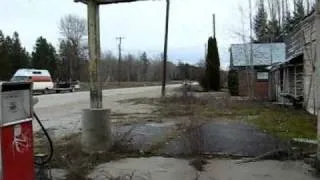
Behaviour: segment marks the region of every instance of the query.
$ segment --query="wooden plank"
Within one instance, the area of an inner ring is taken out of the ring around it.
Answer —
[[[297,76],[296,78],[297,72],[296,73],[297,69],[295,65],[294,70],[294,94],[296,98],[297,96],[297,86],[296,88],[297,80]]]

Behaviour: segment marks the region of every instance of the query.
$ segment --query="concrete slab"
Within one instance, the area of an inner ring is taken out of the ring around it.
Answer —
[[[244,164],[239,165],[233,160],[210,160],[206,167],[206,171],[201,174],[211,179],[216,180],[314,180],[319,179],[311,175],[312,168],[304,163],[299,161],[262,161]]]
[[[99,165],[93,172],[89,174],[88,178],[99,180],[105,180],[113,178],[121,177],[123,178],[132,176],[132,180],[163,180],[168,179],[175,180],[173,179],[182,180],[192,180],[196,177],[196,172],[189,164],[187,160],[181,160],[168,158],[156,157],[151,158],[143,158],[133,159],[131,158],[105,164]]]
[[[121,177],[124,179],[128,179],[139,180],[162,180],[166,179],[175,180],[196,180],[194,179],[203,180],[281,180],[316,180],[317,178],[312,176],[310,172],[312,169],[307,165],[302,162],[284,161],[283,162],[277,161],[264,161],[238,165],[235,160],[209,160],[204,172],[199,172],[189,165],[189,160],[158,157],[152,157],[150,158],[130,158],[104,164],[98,166],[90,173],[88,177],[97,180],[107,180],[112,178]]]

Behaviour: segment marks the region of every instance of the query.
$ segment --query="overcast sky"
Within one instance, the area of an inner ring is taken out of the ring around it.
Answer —
[[[222,65],[227,66],[229,60],[228,53],[228,49],[231,43],[237,43],[241,42],[240,37],[235,34],[243,31],[241,17],[239,6],[242,5],[244,9],[247,9],[247,1],[241,0],[171,0],[169,39],[169,56],[170,60],[176,62],[180,59],[186,62],[195,63],[204,56],[204,45],[211,34],[212,36],[212,14],[216,13],[217,37]],[[148,2],[140,2],[102,6],[100,10],[102,51],[112,50],[115,54],[117,50],[117,45],[116,36],[124,36],[123,47],[124,53],[137,53],[146,51],[151,57],[161,53],[163,49],[165,8],[165,0],[156,0]],[[86,18],[86,5],[79,3],[74,3],[73,0],[0,0],[0,29],[7,35],[11,35],[16,30],[20,35],[21,41],[28,51],[31,52],[35,43],[36,38],[40,36],[44,37],[56,47],[58,46],[60,36],[58,26],[60,18],[68,14],[74,14]],[[244,27],[247,29],[247,22]]]

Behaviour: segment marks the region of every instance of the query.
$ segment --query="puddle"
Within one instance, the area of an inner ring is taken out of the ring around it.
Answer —
[[[168,144],[162,151],[163,153],[171,155],[187,155],[187,154],[199,152],[203,154],[219,154],[237,156],[245,156],[249,157],[261,155],[262,154],[279,148],[280,147],[285,147],[285,144],[277,139],[267,134],[262,132],[253,126],[241,123],[223,123],[212,122],[202,125],[201,127],[190,132],[184,133],[182,136],[175,139]]]

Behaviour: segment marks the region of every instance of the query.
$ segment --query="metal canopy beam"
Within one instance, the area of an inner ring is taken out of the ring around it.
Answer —
[[[94,0],[99,4],[103,4],[101,5],[105,4],[109,4],[122,3],[127,3],[139,1],[147,1],[145,0]],[[74,0],[74,2],[81,2],[87,4],[88,0]]]

